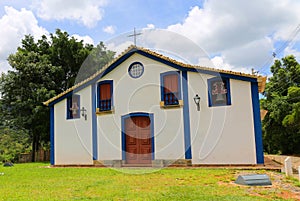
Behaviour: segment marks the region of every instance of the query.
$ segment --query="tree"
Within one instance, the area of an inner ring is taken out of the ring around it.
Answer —
[[[29,150],[30,144],[28,143],[29,139],[28,133],[25,131],[21,130],[17,131],[9,128],[0,128],[0,163],[9,161],[14,162],[18,160],[18,158],[19,154],[23,153]]]
[[[71,87],[74,83],[78,72],[82,64],[94,48],[91,44],[84,45],[83,41],[79,41],[74,38],[69,36],[68,33],[57,30],[55,34],[50,34],[50,40],[44,35],[36,42],[32,36],[28,35],[22,40],[22,45],[18,48],[16,53],[9,56],[8,60],[13,70],[9,71],[1,76],[0,84],[0,88],[2,95],[2,103],[5,110],[2,115],[9,120],[11,128],[17,131],[22,130],[28,131],[32,144],[33,160],[35,160],[34,152],[38,149],[41,144],[49,142],[49,108],[42,105],[43,102]],[[101,66],[113,59],[114,53],[106,50],[102,42],[96,47],[101,49],[104,56],[108,56],[99,63],[93,62]],[[82,80],[86,77],[82,75]]]
[[[79,71],[76,78],[75,83],[78,83],[94,74],[95,73],[103,67],[110,61],[114,58],[115,52],[109,51],[105,46],[103,42],[100,42],[90,53],[87,58],[83,62]]]
[[[260,100],[262,108],[267,110],[268,112],[263,121],[263,134],[265,151],[269,153],[296,154],[300,154],[300,66],[293,55],[275,61],[271,68],[273,76],[269,78],[269,81],[266,86],[265,95],[265,99]]]

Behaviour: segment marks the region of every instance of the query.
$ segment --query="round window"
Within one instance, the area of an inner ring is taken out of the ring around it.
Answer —
[[[139,62],[135,62],[131,64],[128,69],[129,75],[133,78],[137,78],[141,77],[144,71],[144,66]]]

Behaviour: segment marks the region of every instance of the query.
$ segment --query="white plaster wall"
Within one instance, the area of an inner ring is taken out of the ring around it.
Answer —
[[[55,149],[55,165],[81,164],[93,164],[92,155],[92,136],[91,101],[91,85],[74,94],[80,95],[80,108],[85,107],[87,110],[87,121],[81,115],[80,119],[67,120],[66,108],[67,106],[67,99],[63,100],[55,105],[54,109],[55,119],[55,129],[54,133]]]
[[[230,79],[231,99],[232,105],[230,106],[208,107],[208,102],[207,79],[214,77],[212,76],[188,72],[189,90],[189,106],[191,126],[192,164],[256,164],[255,138],[253,122],[253,116],[251,94],[251,83],[249,82]],[[197,94],[201,97],[201,112],[196,111],[196,106],[193,100],[194,95]]]
[[[154,132],[155,138],[154,142],[155,150],[155,159],[173,159],[184,158],[184,140],[182,108],[164,109],[160,108],[160,73],[170,71],[174,71],[174,69],[145,57],[137,54],[134,54],[115,69],[100,80],[113,80],[114,90],[113,98],[115,107],[113,114],[102,114],[97,116],[98,132],[98,160],[122,160],[121,121],[121,116],[135,112],[139,112],[154,113]],[[130,77],[128,73],[128,68],[130,64],[137,61],[140,62],[144,65],[144,74],[139,78],[135,79]]]

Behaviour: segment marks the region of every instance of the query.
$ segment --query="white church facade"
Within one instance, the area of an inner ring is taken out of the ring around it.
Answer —
[[[265,77],[237,72],[200,67],[182,63],[147,49],[131,46],[118,57],[91,77],[44,103],[50,108],[51,165],[86,165],[101,164],[111,166],[149,166],[158,165],[165,166],[173,163],[180,162],[189,165],[205,165],[209,164],[218,165],[240,164],[247,165],[263,164],[264,162],[259,100],[259,92],[263,92],[266,81]]]

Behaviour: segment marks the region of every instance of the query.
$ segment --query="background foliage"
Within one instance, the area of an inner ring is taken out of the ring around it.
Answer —
[[[21,46],[17,49],[16,53],[10,55],[8,61],[13,69],[1,75],[0,82],[0,91],[2,96],[1,105],[2,105],[1,118],[5,120],[4,128],[9,128],[10,132],[6,131],[12,135],[21,131],[25,131],[29,136],[29,141],[32,145],[32,152],[38,150],[41,144],[47,144],[49,141],[49,108],[41,104],[45,101],[60,93],[74,85],[79,70],[84,62],[86,70],[82,71],[79,81],[83,80],[98,70],[115,57],[113,52],[107,50],[102,42],[95,47],[91,44],[85,44],[81,41],[69,36],[69,34],[58,29],[54,34],[50,34],[50,38],[44,35],[40,39],[36,40],[32,36],[28,35],[22,40]],[[3,137],[5,132],[1,131],[0,138]],[[84,61],[88,58],[88,63]],[[91,68],[87,65],[93,65]],[[33,161],[35,156],[32,155]],[[87,57],[91,54],[93,56]]]
[[[25,131],[20,131],[22,130],[17,131],[12,129],[6,128],[0,128],[0,134],[1,132],[0,139],[0,162],[4,161],[8,161],[17,162],[19,154],[28,152],[30,149],[29,136],[27,132]]]
[[[273,75],[269,80],[266,86],[265,95],[265,99],[261,99],[261,107],[268,111],[268,112],[263,121],[263,134],[265,151],[269,153],[294,154],[300,154],[300,66],[293,55],[284,57],[280,60],[275,60],[274,64],[271,67],[271,71]]]

